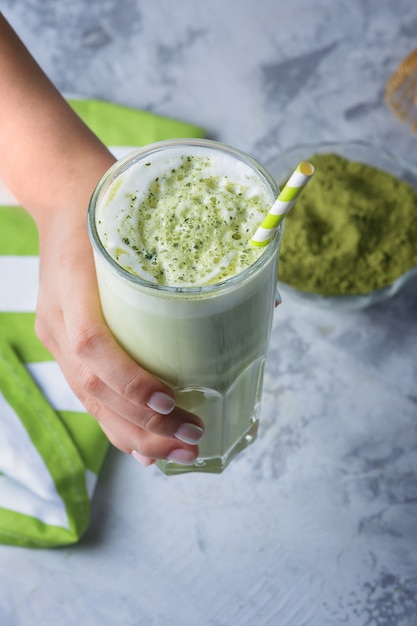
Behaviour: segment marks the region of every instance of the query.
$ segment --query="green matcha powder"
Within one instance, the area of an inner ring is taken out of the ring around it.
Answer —
[[[325,295],[347,295],[362,294],[388,286],[417,263],[417,194],[412,187],[394,176],[368,165],[348,160],[335,154],[315,154],[309,159],[317,169],[315,175],[298,200],[296,206],[288,215],[280,255],[279,280],[300,290]]]

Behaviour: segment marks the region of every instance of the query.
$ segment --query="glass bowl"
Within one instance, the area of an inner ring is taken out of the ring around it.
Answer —
[[[286,181],[300,161],[307,160],[314,154],[327,153],[335,153],[349,160],[361,162],[387,172],[406,182],[417,192],[417,167],[401,160],[385,150],[362,141],[347,141],[343,142],[327,142],[299,145],[285,151],[278,157],[266,164],[266,168],[275,179],[279,185]],[[381,302],[395,295],[400,289],[417,275],[417,264],[398,278],[389,286],[363,294],[353,295],[337,295],[327,296],[316,293],[301,290],[279,280],[279,288],[283,294],[287,293],[292,297],[328,308],[341,309],[361,309]]]

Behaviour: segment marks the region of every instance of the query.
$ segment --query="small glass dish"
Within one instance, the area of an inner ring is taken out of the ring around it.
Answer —
[[[325,142],[314,144],[300,144],[291,149],[285,151],[279,156],[266,164],[266,168],[280,186],[287,179],[300,161],[307,160],[314,154],[329,153],[335,153],[349,160],[361,162],[387,172],[407,183],[417,192],[417,166],[405,162],[385,150],[362,141],[332,142]],[[389,286],[363,294],[353,295],[341,295],[327,296],[316,293],[301,290],[279,280],[279,289],[284,294],[288,293],[292,297],[318,305],[322,307],[336,309],[361,309],[382,302],[393,296],[417,275],[417,264],[398,278]]]

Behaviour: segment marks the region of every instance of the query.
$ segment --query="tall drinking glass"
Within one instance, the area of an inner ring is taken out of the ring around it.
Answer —
[[[257,433],[264,367],[271,330],[276,288],[278,258],[282,227],[253,264],[236,274],[211,284],[201,285],[172,286],[149,281],[125,269],[108,253],[99,234],[98,224],[102,217],[103,203],[112,203],[112,191],[133,167],[138,170],[138,181],[153,159],[173,153],[187,155],[204,154],[224,165],[232,180],[234,172],[243,167],[265,189],[270,208],[278,192],[276,183],[260,164],[242,152],[217,142],[187,139],[160,142],[136,151],[114,164],[100,181],[91,199],[88,219],[90,236],[94,252],[101,303],[106,322],[119,343],[139,364],[171,387],[179,406],[198,415],[205,423],[205,433],[199,445],[199,456],[194,465],[187,466],[164,460],[156,462],[160,469],[168,475],[189,472],[203,472],[220,473],[237,454],[255,440]]]

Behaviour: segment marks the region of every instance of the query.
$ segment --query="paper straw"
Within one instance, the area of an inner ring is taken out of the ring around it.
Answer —
[[[314,167],[310,162],[302,161],[297,167],[281,191],[275,202],[250,241],[250,245],[259,247],[267,245],[270,242],[286,214],[293,206],[304,188],[314,174]]]

